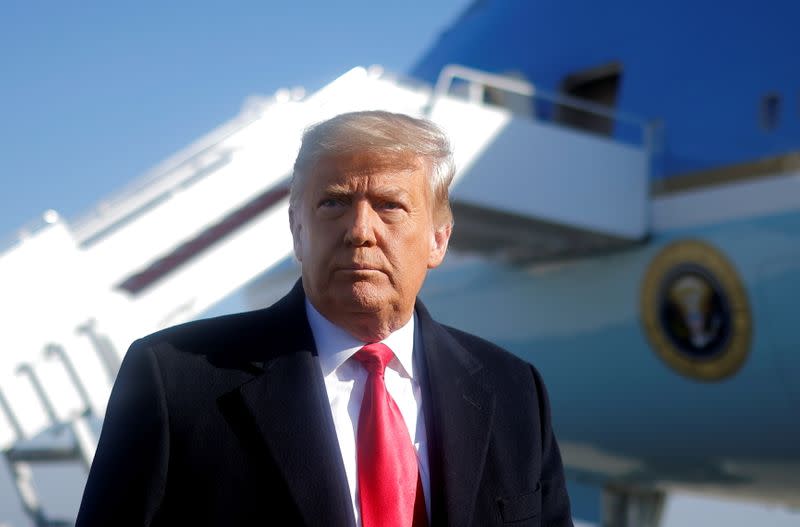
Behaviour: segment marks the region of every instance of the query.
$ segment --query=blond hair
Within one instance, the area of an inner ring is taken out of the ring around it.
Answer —
[[[427,165],[430,188],[436,215],[442,223],[453,223],[449,200],[449,187],[455,173],[455,167],[450,142],[442,130],[431,121],[384,111],[362,111],[342,114],[309,127],[304,133],[301,146],[294,165],[290,189],[290,207],[294,209],[299,199],[305,177],[314,171],[321,160],[331,156],[353,154],[370,154],[386,159],[391,163],[410,158],[419,159]]]

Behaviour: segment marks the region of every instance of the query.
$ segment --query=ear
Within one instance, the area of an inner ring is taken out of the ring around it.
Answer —
[[[302,239],[301,235],[302,225],[295,217],[295,212],[291,205],[288,210],[290,231],[293,239],[293,248],[296,259],[300,262],[302,262]]]
[[[428,260],[428,269],[433,269],[439,266],[444,259],[448,246],[452,230],[452,224],[448,222],[435,228],[431,238],[431,248]]]

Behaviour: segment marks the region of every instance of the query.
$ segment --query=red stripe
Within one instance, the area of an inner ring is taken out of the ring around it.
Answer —
[[[169,253],[155,261],[144,269],[130,276],[116,287],[137,295],[154,283],[186,263],[202,252],[252,220],[263,212],[272,207],[289,194],[289,185],[282,185],[273,188],[259,195],[215,224],[210,226],[195,237],[179,246]]]

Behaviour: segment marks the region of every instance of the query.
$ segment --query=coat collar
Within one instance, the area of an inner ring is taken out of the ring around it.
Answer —
[[[306,317],[302,284],[298,281],[290,293],[264,312],[258,334],[262,335],[263,355],[253,362],[264,370],[239,388],[240,399],[253,418],[262,440],[282,474],[308,526],[350,526],[355,524],[346,476],[312,333]],[[469,525],[486,456],[494,409],[494,395],[484,379],[481,363],[444,328],[433,320],[422,303],[418,301],[416,307],[418,325],[416,329],[422,333],[423,353],[415,355],[422,375],[423,401],[431,464],[431,480],[433,525]]]

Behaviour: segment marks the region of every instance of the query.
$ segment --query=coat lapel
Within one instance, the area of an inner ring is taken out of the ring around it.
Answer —
[[[487,452],[495,402],[494,395],[483,379],[480,363],[441,326],[432,320],[424,306],[419,301],[416,308],[423,343],[425,376],[424,396],[429,400],[425,410],[427,429],[429,433],[433,503],[433,525],[445,524],[453,526],[470,525]]]
[[[312,334],[306,318],[302,288],[299,281],[291,293],[266,311],[261,324],[248,336],[252,346],[245,359],[264,369],[238,388],[238,398],[253,420],[261,440],[280,470],[307,526],[355,526],[349,490],[322,374],[319,366]],[[482,476],[492,424],[495,398],[482,373],[482,365],[447,330],[432,320],[424,306],[419,301],[416,306],[424,356],[417,364],[421,366],[424,410],[431,463],[432,512],[434,525],[462,526],[471,524],[478,489]],[[263,355],[254,351],[253,346],[266,349]]]
[[[263,372],[238,388],[241,400],[254,419],[256,427],[273,460],[281,472],[306,524],[310,526],[350,526],[355,525],[348,485],[321,370],[318,361],[311,331],[306,318],[302,289],[298,284],[294,290],[271,309],[270,317],[265,317],[265,346],[273,350],[262,364]]]
[[[321,371],[316,358],[310,351],[299,351],[291,355],[281,356],[271,361],[262,375],[240,387],[241,397],[254,417],[261,435],[284,478],[308,526],[352,526],[354,522],[348,484],[337,440]]]

